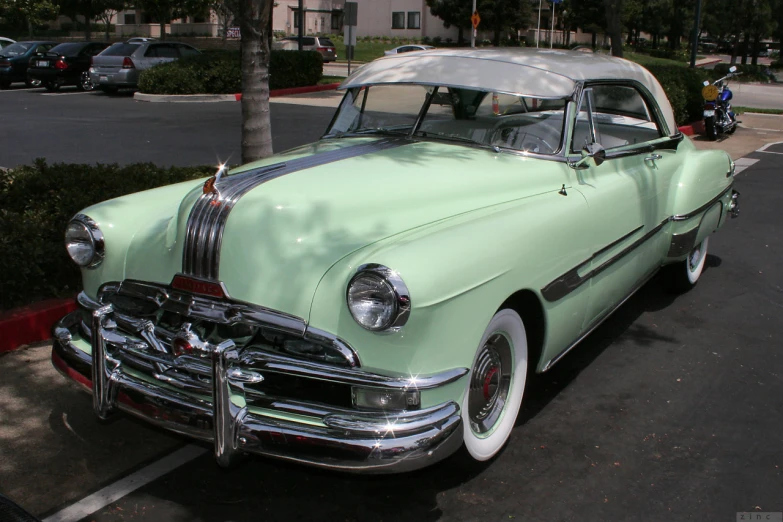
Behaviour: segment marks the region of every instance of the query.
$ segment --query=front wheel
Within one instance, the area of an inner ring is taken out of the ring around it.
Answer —
[[[717,139],[715,124],[715,116],[709,117],[704,118],[705,132],[706,135],[709,140],[713,141]]]
[[[25,83],[27,87],[32,88],[40,87],[42,82],[38,79],[33,79],[27,78],[29,79],[26,79]]]
[[[60,84],[55,82],[44,82],[43,84],[46,90],[50,92],[54,92],[59,90],[60,86]]]
[[[705,237],[703,241],[692,249],[685,261],[680,262],[666,267],[668,283],[670,290],[676,293],[681,293],[689,290],[696,285],[703,271],[707,256],[709,237]]]
[[[514,426],[524,393],[528,366],[528,347],[524,323],[518,314],[510,309],[503,309],[493,316],[480,341],[469,376],[468,385],[463,402],[462,413],[465,447],[470,456],[477,461],[488,461],[499,452],[508,439]]]

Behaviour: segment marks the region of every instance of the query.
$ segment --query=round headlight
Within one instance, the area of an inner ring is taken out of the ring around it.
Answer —
[[[386,267],[379,265],[365,265],[359,269],[358,273],[351,279],[347,289],[347,302],[350,313],[359,325],[368,330],[375,331],[387,330],[392,328],[397,329],[406,323],[410,310],[410,298],[407,288],[397,274]]]
[[[104,255],[104,247],[103,236],[95,223],[89,217],[82,215],[77,215],[68,224],[65,235],[65,245],[69,255],[76,264],[82,267],[92,268],[98,266],[102,260]]]

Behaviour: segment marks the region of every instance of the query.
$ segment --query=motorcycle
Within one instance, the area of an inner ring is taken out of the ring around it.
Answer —
[[[736,73],[736,66],[732,66],[729,70],[729,74],[711,83],[705,80],[702,95],[704,99],[704,123],[706,136],[710,140],[716,140],[718,135],[723,133],[728,134],[734,133],[737,127],[738,121],[735,114],[732,110],[730,102],[733,95],[726,82],[731,78],[737,76],[742,73]]]

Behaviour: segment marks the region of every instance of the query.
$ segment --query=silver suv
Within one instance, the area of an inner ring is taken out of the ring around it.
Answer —
[[[336,49],[333,43],[328,37],[306,36],[303,39],[303,50],[312,51],[318,51],[323,56],[323,62],[328,62],[335,61],[337,57]],[[298,46],[298,36],[290,36],[282,39],[273,45],[273,49],[293,50],[297,50]]]
[[[198,50],[186,44],[175,42],[161,42],[157,41],[137,42],[115,43],[93,58],[92,65],[90,69],[90,78],[95,88],[112,93],[123,87],[136,87],[141,71],[162,63],[171,62],[182,57],[201,54]]]

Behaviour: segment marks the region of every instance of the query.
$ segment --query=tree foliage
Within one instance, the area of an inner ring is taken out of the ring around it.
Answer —
[[[209,0],[134,0],[134,5],[149,14],[160,26],[161,39],[165,39],[165,25],[170,23],[174,19],[190,15],[192,16],[206,13],[209,8],[210,4]]]
[[[43,23],[56,17],[58,13],[58,7],[49,0],[0,0],[0,17],[13,24],[24,24],[28,30],[28,36],[32,38],[34,27]]]
[[[525,29],[529,26],[532,12],[532,5],[529,0],[477,0],[477,10],[481,17],[480,29],[488,30],[493,33],[493,43],[498,46],[501,33],[507,31],[516,32]],[[446,27],[454,26],[460,29],[460,40],[462,35],[462,29],[471,29],[472,0],[426,0],[427,5],[430,9],[432,15],[442,19]]]

